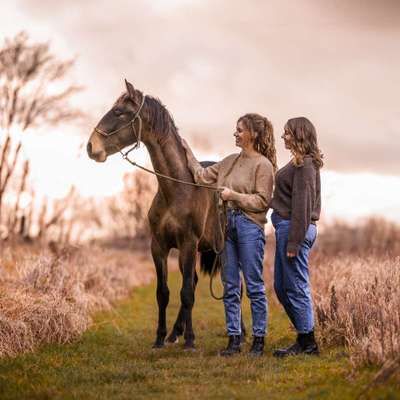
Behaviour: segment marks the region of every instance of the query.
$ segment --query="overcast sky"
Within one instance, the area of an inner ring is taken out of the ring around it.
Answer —
[[[77,57],[73,78],[87,88],[75,100],[89,115],[87,129],[77,130],[83,138],[88,137],[91,129],[124,89],[123,78],[127,78],[138,88],[161,99],[171,112],[182,135],[197,145],[201,151],[220,156],[236,151],[232,136],[237,118],[247,112],[259,112],[272,120],[277,138],[279,163],[283,165],[289,159],[279,139],[287,118],[304,115],[316,125],[321,147],[326,156],[326,168],[334,173],[371,173],[380,176],[400,174],[400,0],[297,0],[259,0],[247,1],[225,0],[106,0],[75,1],[71,0],[16,0],[1,2],[0,11],[2,16],[1,37],[12,36],[23,28],[36,40],[50,40],[53,51],[64,57]]]

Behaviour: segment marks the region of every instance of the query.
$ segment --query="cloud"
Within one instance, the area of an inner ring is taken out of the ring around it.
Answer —
[[[173,114],[182,135],[211,143],[213,152],[224,154],[234,151],[232,132],[238,117],[250,110],[264,114],[274,122],[278,142],[283,125],[289,117],[301,115],[309,117],[316,125],[328,168],[342,171],[368,171],[397,174],[400,169],[400,114],[397,109],[400,102],[400,56],[399,1],[339,1],[325,2],[306,0],[296,2],[255,0],[244,3],[238,0],[212,1],[174,0],[173,4],[159,0],[155,2],[126,0],[73,2],[65,0],[58,1],[56,8],[51,0],[40,1],[21,0],[12,8],[24,16],[21,27],[39,37],[48,35],[67,56],[78,55],[76,78],[88,88],[80,97],[80,104],[93,115],[93,125],[113,102],[123,89],[123,78],[127,77],[139,88],[162,99]],[[286,161],[287,155],[279,143],[279,158]]]
[[[399,30],[400,6],[400,2],[397,0],[382,0],[378,1],[374,0],[332,0],[328,2],[323,2],[315,0],[314,4],[324,13],[339,19],[344,23],[354,27],[358,26],[372,28],[395,29]]]

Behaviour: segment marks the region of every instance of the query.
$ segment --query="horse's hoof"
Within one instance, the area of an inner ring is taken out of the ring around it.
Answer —
[[[166,343],[157,341],[153,344],[152,349],[160,349],[164,347],[166,345],[164,344]]]
[[[179,343],[179,338],[176,336],[169,336],[166,340],[166,344],[169,345],[175,344]]]

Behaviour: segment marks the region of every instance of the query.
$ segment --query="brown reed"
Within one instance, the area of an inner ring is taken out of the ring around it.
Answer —
[[[327,344],[341,344],[347,347],[354,365],[371,364],[380,365],[389,360],[393,360],[400,356],[400,257],[393,258],[345,256],[319,262],[313,266],[313,283],[314,297],[320,337]]]
[[[96,310],[111,308],[114,301],[128,295],[132,287],[149,282],[153,276],[153,267],[138,254],[121,250],[110,250],[104,251],[98,247],[78,249],[74,247],[48,250],[39,250],[39,254],[27,253],[27,246],[2,250],[0,266],[0,356],[14,356],[20,353],[33,350],[43,343],[67,343],[79,336],[92,324],[91,314]]]

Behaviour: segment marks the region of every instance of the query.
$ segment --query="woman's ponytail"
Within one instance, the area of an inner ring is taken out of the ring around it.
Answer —
[[[262,149],[261,153],[267,158],[268,158],[272,165],[273,165],[274,171],[275,173],[277,169],[277,161],[275,144],[275,140],[273,130],[273,125],[268,119],[264,117],[264,133],[263,137],[264,137]]]

